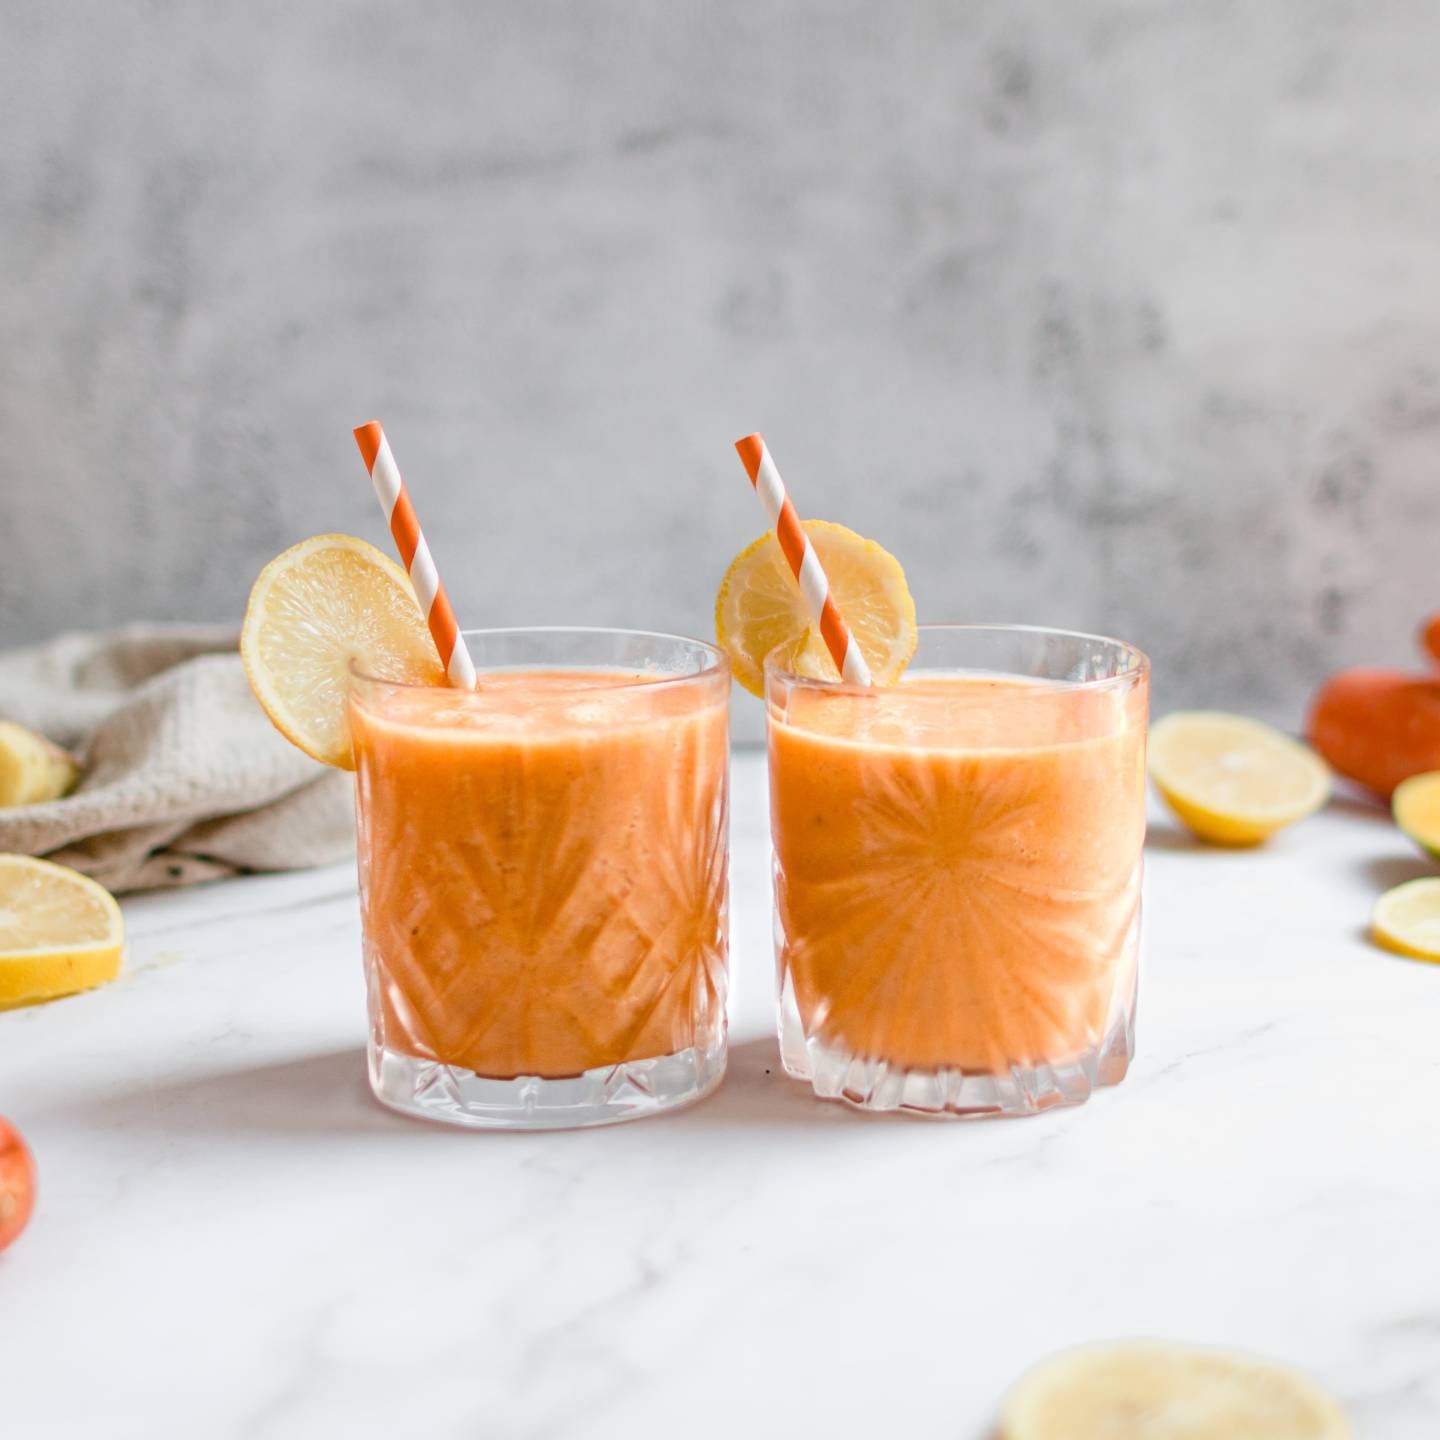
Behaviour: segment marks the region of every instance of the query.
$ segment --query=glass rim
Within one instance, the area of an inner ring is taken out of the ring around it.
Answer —
[[[694,683],[721,674],[728,678],[731,666],[728,655],[716,645],[695,637],[676,633],[624,627],[546,625],[470,628],[459,631],[463,639],[514,636],[545,636],[616,637],[673,642],[694,647],[703,653],[705,660],[703,668],[687,674],[663,675],[652,678],[638,676],[607,685],[605,689],[617,689],[679,685]],[[358,659],[352,657],[346,666],[351,680],[398,690],[428,690],[439,688],[424,682],[393,679],[373,674],[362,668]],[[597,687],[577,683],[573,688],[578,691]],[[478,665],[477,676],[486,673]]]
[[[1147,654],[1130,642],[1102,634],[1032,624],[935,622],[916,625],[918,634],[951,633],[1026,635],[1084,642],[1111,647],[1130,659],[1128,666],[1114,675],[1084,680],[1055,679],[1053,683],[1078,690],[1092,691],[1131,685],[1151,672],[1151,663]],[[804,675],[783,668],[782,653],[790,647],[783,642],[766,655],[763,666],[767,687],[772,677],[790,685],[829,693],[865,695],[871,693],[871,687],[860,686],[844,681]],[[908,664],[904,675],[911,674]]]

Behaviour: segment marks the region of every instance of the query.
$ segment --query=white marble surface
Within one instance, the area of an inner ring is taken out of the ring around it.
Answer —
[[[260,1440],[338,1436],[549,1437],[834,1435],[981,1438],[1011,1377],[1048,1350],[1093,1338],[1138,1334],[1226,1342],[1302,1364],[1344,1397],[1361,1437],[1416,1440],[1440,1429],[1440,970],[1377,953],[1361,933],[1375,892],[1424,868],[1380,814],[1343,803],[1255,855],[1199,851],[1161,822],[1152,839],[1138,1061],[1125,1084],[1078,1110],[1021,1121],[947,1125],[870,1117],[818,1102],[779,1074],[772,1040],[763,770],[755,754],[736,761],[733,1052],[728,1082],[708,1104],[663,1120],[591,1133],[487,1136],[452,1132],[392,1117],[369,1100],[362,1072],[363,1011],[353,879],[346,869],[233,883],[128,902],[129,972],[106,991],[0,1017],[0,1109],[23,1127],[38,1157],[42,1194],[31,1230],[0,1261],[0,1434],[14,1440],[90,1435]]]

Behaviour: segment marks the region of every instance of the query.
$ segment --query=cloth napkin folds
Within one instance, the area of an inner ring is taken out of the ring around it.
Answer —
[[[194,883],[240,872],[300,868],[337,861],[354,852],[353,787],[349,776],[309,759],[276,732],[249,690],[232,630],[184,626],[137,626],[106,634],[65,634],[39,646],[0,653],[0,716],[33,729],[75,752],[84,770],[74,793],[51,803],[0,809],[0,851],[44,856],[88,874],[114,892]]]

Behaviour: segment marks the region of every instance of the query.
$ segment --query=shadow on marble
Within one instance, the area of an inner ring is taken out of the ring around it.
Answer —
[[[159,1081],[142,1089],[110,1094],[97,1104],[87,1104],[87,1114],[111,1125],[151,1127],[171,1133],[197,1132],[308,1136],[394,1133],[412,1128],[406,1120],[384,1109],[370,1094],[366,1073],[366,1055],[363,1045],[222,1072]]]
[[[1146,830],[1145,848],[1151,850],[1183,852],[1197,852],[1214,853],[1220,848],[1201,841],[1188,831],[1176,826],[1150,823]]]
[[[1337,789],[1332,795],[1325,808],[1332,812],[1367,820],[1384,822],[1387,826],[1394,823],[1388,803],[1357,787],[1349,786],[1347,782],[1340,782],[1343,788]]]
[[[366,1135],[421,1133],[476,1137],[477,1132],[393,1114],[372,1097],[367,1083],[365,1048],[355,1047],[209,1074],[160,1080],[144,1088],[115,1092],[86,1106],[87,1114],[108,1126],[152,1128],[174,1134],[194,1132],[283,1136]],[[697,1129],[802,1127],[862,1121],[863,1117],[843,1106],[821,1102],[803,1085],[784,1075],[774,1037],[732,1043],[725,1081],[712,1097],[672,1114],[617,1128],[628,1131],[673,1125]],[[491,1132],[489,1137],[534,1135],[528,1131]],[[554,1135],[589,1133],[582,1131],[550,1131]]]
[[[424,1133],[474,1137],[478,1132],[397,1115],[375,1101],[367,1085],[365,1048],[356,1047],[216,1073],[163,1080],[143,1088],[114,1093],[86,1105],[87,1116],[107,1126],[151,1128],[178,1135],[189,1133],[313,1137]],[[812,1134],[836,1127],[936,1123],[925,1116],[873,1114],[817,1098],[807,1085],[785,1075],[773,1036],[733,1042],[724,1083],[711,1097],[673,1113],[613,1128],[630,1132],[662,1126],[698,1131],[730,1130],[750,1132],[803,1129]],[[534,1131],[485,1131],[490,1137],[536,1135]],[[556,1130],[554,1136],[589,1134],[586,1130]]]
[[[1411,880],[1440,875],[1440,866],[1419,855],[1409,856],[1391,856],[1367,859],[1359,867],[1359,873],[1367,882],[1377,887],[1377,892],[1384,891]]]

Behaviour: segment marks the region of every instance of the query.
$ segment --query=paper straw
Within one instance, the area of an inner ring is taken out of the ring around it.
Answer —
[[[353,430],[388,524],[451,685],[463,689],[475,688],[476,672],[403,481],[380,423],[375,420]]]
[[[842,678],[850,684],[868,687],[873,683],[868,667],[859,647],[834,602],[823,567],[804,530],[762,436],[756,432],[734,443],[813,618],[818,622],[821,635]]]

